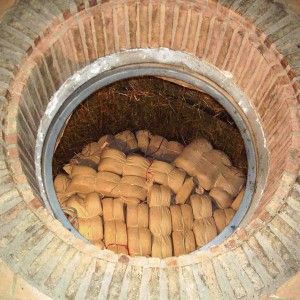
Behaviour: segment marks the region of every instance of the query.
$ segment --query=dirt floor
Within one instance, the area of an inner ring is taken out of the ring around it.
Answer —
[[[176,140],[186,145],[197,137],[207,138],[216,148],[222,150],[230,156],[234,165],[246,171],[247,162],[243,140],[233,121],[221,105],[208,95],[198,91],[186,88],[171,82],[156,77],[145,77],[119,81],[96,92],[87,99],[75,110],[68,123],[56,151],[53,162],[53,172],[55,176],[64,164],[75,154],[81,151],[82,147],[89,142],[96,141],[104,134],[114,134],[127,129],[134,131],[141,129],[148,129],[154,134],[159,134],[170,140]]]

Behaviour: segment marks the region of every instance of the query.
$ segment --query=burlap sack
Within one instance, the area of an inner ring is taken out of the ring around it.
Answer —
[[[129,254],[132,256],[150,256],[151,254],[151,234],[149,229],[147,228],[128,228],[128,246]]]
[[[224,230],[225,227],[230,223],[232,219],[235,214],[235,210],[231,209],[233,208],[228,208],[226,209],[219,209],[215,210],[213,214],[216,225],[218,232],[219,233]]]
[[[120,184],[122,178],[118,175],[110,172],[98,172],[95,178],[95,183],[94,190],[101,195],[111,197],[118,197],[118,195],[112,191]]]
[[[178,231],[172,232],[172,238],[174,254],[176,256],[187,254],[195,250],[196,248],[195,239],[194,234],[192,230],[188,230],[190,231]]]
[[[192,207],[193,215],[195,219],[201,219],[205,218],[212,217],[212,201],[211,197],[206,194],[201,195],[195,194],[193,194],[190,198],[191,205]]]
[[[130,152],[135,151],[138,149],[138,144],[135,136],[131,131],[127,130],[124,131],[119,133],[115,135],[115,140],[118,142],[123,142],[125,145],[125,151],[126,153]]]
[[[148,228],[149,224],[149,209],[148,205],[144,204],[140,204],[136,205],[129,205],[127,206],[127,210],[126,219],[127,227],[140,227]]]
[[[153,135],[150,140],[150,142],[147,151],[147,155],[154,157],[161,157],[164,153],[164,151],[167,147],[168,142],[164,137],[157,135]]]
[[[172,193],[170,188],[162,185],[154,184],[149,190],[147,197],[147,202],[149,206],[149,207],[160,206],[170,206]]]
[[[78,165],[72,165],[71,168],[70,178],[74,178],[76,176],[95,176],[97,173],[97,171],[92,168],[86,166]]]
[[[145,158],[141,156],[136,154],[131,154],[133,155],[128,155],[127,158],[126,163],[123,168],[123,175],[126,176],[138,176],[144,178],[146,178],[147,172],[150,165],[150,161]]]
[[[184,146],[178,142],[174,141],[169,141],[167,145],[167,148],[163,158],[164,158],[165,161],[169,162],[173,162],[182,152],[184,148]]]
[[[95,240],[97,241],[92,241],[92,244],[98,248],[102,250],[105,249],[105,246],[102,240]]]
[[[183,184],[178,191],[178,192],[176,195],[175,200],[176,204],[184,204],[190,196],[195,187],[193,177],[190,177],[186,178]]]
[[[95,142],[94,142],[86,145],[83,149],[81,153],[84,158],[91,160],[96,164],[99,164],[101,154],[102,150],[102,149],[99,143]]]
[[[122,176],[120,183],[114,188],[113,193],[113,197],[118,197],[137,198],[141,200],[145,200],[147,195],[147,189],[146,179],[141,177],[135,176],[124,176],[123,178]]]
[[[78,230],[81,235],[87,239],[91,241],[98,240],[102,240],[103,238],[103,228],[102,219],[99,215],[97,217],[85,219],[78,218]]]
[[[152,240],[152,252],[151,250],[152,257],[164,258],[173,256],[172,255],[172,243],[171,238],[168,234],[168,236],[154,236]]]
[[[82,219],[92,218],[98,216],[102,214],[102,210],[101,201],[97,193],[92,193],[87,195],[88,196],[84,199],[83,199],[76,195],[71,196],[66,202],[65,205],[66,207],[73,208],[75,209],[78,217]]]
[[[168,174],[167,179],[168,183],[167,184],[175,194],[177,194],[184,183],[186,176],[186,172],[180,169],[174,167],[172,171]]]
[[[222,209],[230,207],[232,203],[232,196],[228,194],[225,190],[218,188],[212,188],[212,189],[209,194],[212,197],[218,208],[222,208]]]
[[[170,209],[172,222],[172,231],[182,231],[191,230],[193,227],[193,216],[192,209],[190,205],[185,204],[183,205],[171,205]]]
[[[58,193],[65,193],[71,181],[67,175],[63,174],[59,174],[55,177],[54,182],[54,188],[57,194]]]
[[[171,216],[170,209],[167,207],[151,207],[150,209],[149,222],[149,228],[151,232],[154,236],[163,236],[170,235],[172,230]]]
[[[217,236],[217,228],[215,223],[214,218],[210,217],[209,218],[199,219],[194,221],[193,230],[194,233],[197,246],[200,247],[206,244],[211,241],[211,240]]]
[[[127,247],[127,234],[125,222],[121,221],[106,221],[108,222],[104,222],[104,241],[107,248],[114,245],[125,246]]]
[[[118,197],[120,198],[116,198],[115,200],[120,202],[128,206],[131,205],[138,205],[140,202],[140,200],[136,198],[130,198],[122,197]]]
[[[232,208],[236,211],[238,210],[243,199],[245,191],[245,188],[243,188],[234,200],[231,205]]]
[[[104,198],[103,200],[102,198],[103,216],[104,222],[111,221],[125,221],[124,210],[124,204],[121,202],[111,198]]]
[[[100,162],[98,166],[98,171],[102,171],[111,172],[120,175],[124,174],[123,173],[123,168],[126,162],[126,155],[122,152],[116,149],[111,148],[107,148],[105,149],[104,149],[101,155]]]
[[[95,192],[95,180],[96,176],[95,175],[91,176],[78,175],[74,177],[73,177],[69,185],[68,184],[67,192],[70,193],[76,193],[87,194]]]
[[[147,150],[150,142],[151,134],[148,130],[140,130],[135,133],[138,145],[138,148],[145,154],[147,154]]]
[[[114,252],[118,254],[121,254],[128,255],[128,251],[127,246],[119,245],[110,245],[106,248],[109,250]]]

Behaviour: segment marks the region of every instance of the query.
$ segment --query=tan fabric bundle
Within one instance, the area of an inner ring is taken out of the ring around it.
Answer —
[[[222,208],[222,209],[230,207],[232,203],[232,196],[225,191],[225,190],[218,188],[212,188],[212,189],[209,194],[214,200],[218,208]]]
[[[107,248],[110,246],[114,245],[125,246],[127,247],[127,235],[126,226],[125,222],[121,221],[106,221],[108,222],[104,222],[104,241]]]
[[[179,189],[182,185],[184,181],[186,173],[183,171],[176,168],[170,164],[162,161],[154,160],[148,170],[148,173],[147,178],[152,181],[166,186],[170,187],[173,192],[177,193]]]
[[[92,244],[98,248],[102,249],[101,250],[105,249],[105,246],[102,240],[95,240],[97,241],[92,241]]]
[[[147,204],[139,204],[137,205],[128,205],[127,208],[127,213],[126,217],[127,227],[140,227],[148,228],[149,224],[149,208]]]
[[[110,146],[110,145],[114,140],[114,136],[110,135],[106,135],[102,136],[98,141],[98,145],[99,144],[101,149],[103,149],[108,146]]]
[[[201,219],[205,218],[212,217],[212,201],[211,197],[205,194],[201,195],[195,194],[190,197],[190,200],[193,212],[193,215],[195,219]]]
[[[178,192],[175,199],[176,204],[184,204],[190,196],[195,186],[194,182],[193,177],[190,177],[186,178],[183,184],[178,191]]]
[[[172,232],[172,239],[173,243],[174,255],[177,256],[187,254],[195,250],[196,248],[195,239],[194,234],[192,230],[188,230],[190,231],[176,231]]]
[[[63,174],[59,174],[55,177],[54,182],[54,186],[56,193],[65,193],[71,181],[67,175]]]
[[[233,208],[228,208],[226,209],[219,209],[215,210],[213,214],[217,228],[219,234],[230,222],[235,214],[235,210],[231,209]]]
[[[167,148],[164,155],[164,160],[168,162],[173,162],[182,152],[184,148],[184,146],[178,142],[174,141],[169,141],[167,145]]]
[[[115,135],[115,139],[117,142],[121,142],[125,145],[124,149],[127,152],[133,151],[138,149],[138,144],[135,136],[131,131],[127,130],[124,131],[119,133]]]
[[[143,157],[139,155],[134,154],[132,155],[128,155],[127,158],[126,163],[123,168],[123,175],[126,176],[138,176],[144,178],[146,178],[147,172],[150,165],[150,161]]]
[[[77,165],[71,165],[70,173],[70,177],[73,178],[76,176],[94,176],[98,173],[97,172],[96,170],[92,168],[87,166]]]
[[[121,197],[121,196],[129,198],[137,198],[141,200],[145,200],[147,195],[147,189],[146,191],[147,186],[146,179],[141,177],[135,176],[126,176],[122,177],[120,182],[117,186],[113,191],[113,195],[116,197]]]
[[[193,226],[193,215],[191,206],[186,204],[182,204],[184,205],[171,205],[170,209],[172,222],[172,230],[175,231],[180,231],[191,230]]]
[[[136,198],[120,197],[118,198],[115,199],[115,200],[127,205],[127,206],[130,205],[138,205],[140,202],[140,200]]]
[[[87,195],[85,199],[83,199],[76,195],[71,196],[66,202],[65,205],[66,207],[73,208],[75,209],[78,217],[82,219],[91,218],[101,215],[102,215],[102,207],[100,198],[97,193],[92,193]]]
[[[78,229],[79,233],[87,239],[91,241],[98,240],[102,240],[103,238],[103,228],[102,219],[100,216],[96,216],[96,217],[85,219],[78,218]]]
[[[149,229],[147,228],[128,228],[128,246],[129,254],[133,256],[150,256],[151,252],[151,234]]]
[[[170,206],[172,193],[170,188],[162,185],[154,184],[149,190],[147,197],[147,202],[149,206],[149,207],[160,206]]]
[[[119,245],[111,245],[107,246],[107,249],[114,252],[118,254],[123,254],[128,255],[128,251],[127,246]]]
[[[232,208],[237,211],[239,208],[244,196],[245,190],[245,188],[243,188],[234,200],[231,205]]]
[[[126,162],[126,155],[122,152],[119,150],[111,148],[107,148],[103,150],[98,168],[99,171],[105,171],[110,172],[121,175],[123,174],[123,168]]]
[[[121,202],[111,198],[106,198],[102,199],[103,212],[103,216],[104,222],[116,220],[119,221],[125,221],[124,210],[124,204]]]
[[[73,177],[67,189],[67,192],[70,193],[79,193],[86,194],[95,192],[95,180],[96,176],[86,176],[78,175],[74,177]]]
[[[150,142],[151,134],[148,130],[140,130],[135,133],[138,145],[138,148],[145,154],[147,154],[147,150]]]
[[[168,236],[154,236],[152,240],[152,249],[151,251],[152,257],[164,258],[173,256],[172,255],[172,243],[171,238],[168,234]]]
[[[101,154],[102,150],[102,149],[99,143],[94,142],[86,145],[83,149],[81,153],[84,158],[88,159],[93,161],[94,163],[99,164]]]
[[[161,157],[164,153],[164,151],[167,147],[168,142],[164,137],[157,135],[153,135],[150,140],[150,142],[147,151],[147,155],[154,157]]]
[[[151,207],[150,209],[149,224],[149,228],[151,232],[154,236],[163,236],[170,235],[172,230],[171,216],[170,209],[167,207]]]
[[[214,220],[214,218],[210,217],[209,218],[199,219],[194,221],[193,230],[194,233],[197,246],[200,247],[206,244],[211,241],[211,240],[217,236],[217,229],[216,224]]]

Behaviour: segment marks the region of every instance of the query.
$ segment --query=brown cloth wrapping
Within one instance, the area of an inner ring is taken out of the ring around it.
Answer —
[[[172,230],[175,231],[184,231],[191,230],[193,227],[193,215],[191,206],[186,204],[182,204],[184,205],[172,205],[170,208],[172,223]]]
[[[102,219],[100,216],[96,216],[96,217],[85,219],[78,218],[78,230],[81,235],[90,241],[101,240],[103,239],[103,228]]]
[[[201,219],[205,218],[212,217],[212,200],[210,196],[206,194],[201,195],[195,194],[193,194],[190,198],[190,200],[193,212],[193,215],[195,219]]]
[[[98,166],[98,171],[102,171],[111,172],[120,175],[124,174],[123,173],[123,168],[126,162],[126,155],[122,152],[116,149],[111,148],[107,148],[105,149],[104,149],[101,155],[100,162]]]
[[[167,207],[151,207],[150,209],[149,222],[149,228],[151,232],[154,236],[163,236],[170,235],[172,230],[171,216],[170,209]]]
[[[138,147],[143,153],[147,155],[147,150],[150,142],[151,134],[148,130],[140,130],[135,133],[138,145]]]
[[[150,256],[151,254],[151,234],[149,229],[147,228],[128,228],[128,250],[130,255],[135,256]]]
[[[125,165],[123,167],[123,175],[132,176],[136,176],[144,178],[147,178],[147,172],[150,165],[150,161],[147,159],[141,156],[136,154],[131,154],[133,155],[128,155],[127,158]]]
[[[184,204],[190,196],[195,186],[194,182],[193,177],[189,177],[187,178],[186,178],[183,184],[176,195],[175,200],[176,204]]]
[[[106,247],[118,245],[127,247],[127,235],[126,226],[125,222],[121,221],[106,221],[108,222],[104,222],[104,240]]]
[[[232,208],[237,211],[239,208],[244,196],[245,190],[245,188],[243,188],[234,200],[231,205]]]
[[[214,220],[214,218],[210,217],[209,218],[199,219],[194,221],[193,230],[194,233],[197,246],[200,247],[206,244],[211,241],[211,240],[217,236],[217,229],[216,224]]]
[[[177,256],[187,254],[195,250],[196,248],[195,239],[194,234],[192,230],[188,230],[190,231],[176,231],[172,232],[172,239],[173,243],[174,255]]]
[[[162,185],[154,184],[149,190],[147,197],[147,202],[149,206],[149,207],[160,206],[170,206],[172,193],[170,188]]]
[[[148,228],[149,224],[149,208],[147,204],[139,204],[137,205],[128,205],[127,208],[127,212],[126,217],[127,227],[139,227]]]
[[[71,181],[67,175],[63,174],[59,174],[55,177],[54,182],[54,188],[56,192],[56,195],[60,204],[63,205],[73,193],[68,193],[67,191],[68,187],[71,182]]]
[[[217,228],[219,234],[228,224],[229,224],[235,214],[235,210],[232,209],[232,208],[229,208],[225,209],[219,209],[215,210],[213,214]]]
[[[172,255],[172,243],[171,238],[168,234],[167,236],[154,236],[152,240],[152,249],[151,251],[152,257],[164,258],[173,256]]]
[[[120,197],[118,198],[115,199],[115,200],[127,205],[127,206],[130,205],[138,205],[140,202],[141,201],[137,198],[136,198]]]
[[[131,131],[127,130],[124,131],[119,133],[115,135],[115,138],[116,142],[120,142],[124,145],[123,148],[126,153],[130,152],[135,151],[138,149],[138,144],[137,140],[135,136]]]
[[[96,142],[92,142],[92,143],[87,144],[83,149],[81,153],[83,159],[84,158],[92,161],[96,164],[99,164],[101,154],[103,149],[100,144]]]
[[[109,198],[106,198],[102,199],[103,212],[103,216],[104,222],[111,221],[125,221],[124,210],[124,204],[121,202],[115,199]]]
[[[76,212],[78,217],[83,219],[92,218],[97,216],[102,215],[102,207],[100,198],[98,194],[96,193],[93,193],[86,195],[85,199],[83,199],[76,195],[71,196],[66,202],[65,205],[66,207],[75,209]]]

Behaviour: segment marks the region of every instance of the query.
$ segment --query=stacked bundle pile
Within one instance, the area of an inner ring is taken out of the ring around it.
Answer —
[[[57,197],[63,210],[73,225],[83,236],[101,249],[105,248],[115,252],[135,256],[150,256],[162,258],[186,254],[209,242],[230,223],[243,198],[245,179],[244,175],[232,165],[226,154],[213,148],[207,140],[197,139],[185,147],[177,142],[167,140],[146,130],[140,130],[134,134],[127,130],[114,136],[108,135],[101,137],[99,141],[85,146],[80,154],[75,155],[63,169],[64,173],[57,175],[54,182]]]

